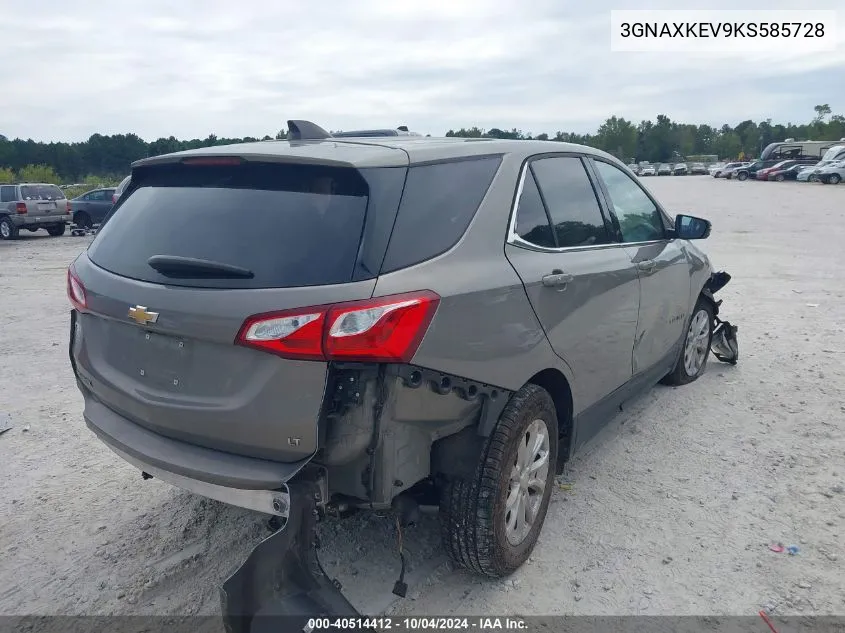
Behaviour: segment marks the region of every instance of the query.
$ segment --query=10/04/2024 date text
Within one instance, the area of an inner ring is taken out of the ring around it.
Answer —
[[[504,630],[523,630],[527,628],[527,624],[523,619],[516,617],[438,617],[421,616],[417,617],[402,617],[316,618],[309,620],[304,630],[308,632],[324,630],[377,631],[418,631],[422,630],[435,631],[462,630],[482,632]]]

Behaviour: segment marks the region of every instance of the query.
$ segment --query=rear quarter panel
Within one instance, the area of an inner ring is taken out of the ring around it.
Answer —
[[[452,249],[435,258],[411,267],[380,276],[375,287],[375,296],[425,289],[433,290],[442,297],[434,318],[413,360],[413,364],[511,390],[519,389],[536,373],[548,368],[558,368],[572,384],[571,370],[553,351],[526,296],[522,282],[504,255],[508,224],[521,164],[526,156],[511,153],[504,156],[499,170],[466,233]]]

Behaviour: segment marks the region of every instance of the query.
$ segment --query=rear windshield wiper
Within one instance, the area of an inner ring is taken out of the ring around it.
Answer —
[[[248,269],[220,262],[202,259],[168,255],[154,255],[147,260],[147,264],[163,275],[184,278],[237,278],[250,279],[254,277],[254,273]]]

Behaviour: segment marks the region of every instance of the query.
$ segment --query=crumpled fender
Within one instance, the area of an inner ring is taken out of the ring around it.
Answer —
[[[360,615],[340,591],[340,584],[327,576],[317,558],[316,511],[316,496],[320,493],[316,483],[308,481],[288,483],[290,497],[289,514],[285,527],[259,543],[238,570],[227,579],[221,589],[221,603],[224,625],[227,633],[256,633],[288,631],[308,631],[308,619],[322,617],[354,617]]]
[[[733,365],[737,365],[739,353],[737,335],[738,327],[725,320],[720,319],[718,315],[722,301],[714,299],[714,294],[723,288],[732,278],[727,272],[721,271],[711,274],[701,293],[710,300],[713,306],[715,318],[715,326],[711,341],[710,350],[719,361]]]

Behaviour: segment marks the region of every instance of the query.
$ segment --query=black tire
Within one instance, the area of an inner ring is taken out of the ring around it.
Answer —
[[[66,223],[61,223],[57,224],[48,225],[46,228],[50,236],[55,237],[61,236],[65,234],[66,228]]]
[[[546,390],[534,384],[528,384],[518,391],[507,404],[483,450],[472,481],[456,478],[447,483],[442,490],[440,506],[441,531],[443,543],[452,561],[457,565],[482,575],[497,578],[511,574],[527,560],[536,545],[547,511],[554,482],[558,448],[558,425],[554,402]],[[515,545],[508,540],[505,523],[507,518],[506,501],[512,469],[516,466],[519,442],[528,436],[526,432],[535,420],[541,420],[545,423],[548,435],[548,465],[544,489],[533,523],[521,542]]]
[[[0,220],[0,239],[7,240],[14,240],[18,238],[19,230],[14,224],[8,216],[3,216]]]
[[[785,180],[785,176],[781,174],[778,174],[775,179],[779,182],[783,182]]]
[[[841,177],[837,174],[833,173],[835,174],[831,174],[828,178],[828,183],[834,185],[839,184],[841,181]]]
[[[744,181],[748,179],[749,175],[747,172],[741,172],[737,174],[737,179],[740,181]]]
[[[661,380],[664,385],[679,386],[691,383],[697,379],[705,372],[710,351],[710,346],[714,325],[714,311],[710,302],[702,298],[697,303],[688,322],[686,333],[676,364],[672,371]],[[693,373],[689,372],[686,365],[687,344],[693,332],[693,328],[697,317],[703,311],[706,315],[707,331],[706,344],[703,351],[703,360]]]
[[[88,229],[92,228],[92,221],[90,216],[84,211],[79,211],[73,216],[73,220],[76,225],[81,228]]]

